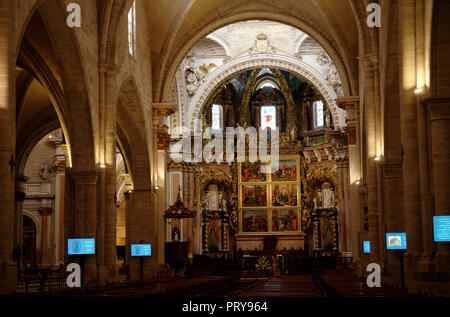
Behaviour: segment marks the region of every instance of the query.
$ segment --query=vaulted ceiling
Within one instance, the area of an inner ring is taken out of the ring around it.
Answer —
[[[153,0],[144,2],[152,29],[151,38],[155,97],[158,98],[172,75],[172,70],[176,68],[181,59],[198,40],[217,29],[231,23],[251,19],[262,19],[273,20],[294,26],[308,33],[320,43],[330,54],[333,59],[341,59],[335,63],[341,66],[340,72],[345,71],[353,91],[357,89],[357,57],[361,52],[370,54],[370,45],[357,42],[370,31],[360,26],[366,17],[365,6],[367,1],[349,0],[332,1],[328,0],[286,0],[280,1],[258,0]]]

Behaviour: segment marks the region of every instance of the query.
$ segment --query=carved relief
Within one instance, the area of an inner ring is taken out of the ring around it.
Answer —
[[[195,64],[196,58],[194,54],[188,54],[183,63],[183,69],[184,77],[186,85],[186,90],[189,95],[192,96],[194,95],[198,88],[204,81],[211,68],[212,69],[218,66],[213,63],[205,64],[198,66]]]
[[[276,52],[275,48],[272,45],[266,34],[262,33],[259,33],[253,45],[250,49],[250,55],[265,54],[272,54]]]
[[[317,56],[316,60],[318,64],[325,67],[325,80],[327,81],[328,85],[332,86],[338,96],[342,96],[343,94],[343,90],[341,80],[337,69],[335,65],[332,61],[328,54],[323,50],[322,50],[320,54]]]

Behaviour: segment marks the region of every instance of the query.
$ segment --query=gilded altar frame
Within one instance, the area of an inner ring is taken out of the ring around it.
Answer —
[[[302,221],[301,212],[302,208],[301,181],[301,172],[302,164],[300,163],[301,157],[299,154],[292,155],[284,155],[280,154],[278,161],[291,161],[295,160],[296,172],[296,180],[277,180],[273,179],[272,173],[267,173],[264,181],[243,181],[242,169],[243,163],[239,162],[238,165],[238,201],[239,231],[238,235],[247,236],[269,235],[280,236],[298,235],[303,233],[301,221]],[[276,185],[283,186],[296,185],[295,195],[296,193],[296,206],[274,206],[272,201],[274,189]],[[267,223],[267,231],[249,232],[243,230],[243,214],[246,212],[252,212],[265,211]],[[243,188],[246,186],[265,186],[266,190],[266,206],[245,206],[243,203]],[[273,216],[275,212],[278,213],[284,210],[289,212],[288,213],[296,216],[297,221],[296,230],[284,231],[273,231]],[[265,163],[261,163],[261,165],[270,166],[271,162],[269,161]]]

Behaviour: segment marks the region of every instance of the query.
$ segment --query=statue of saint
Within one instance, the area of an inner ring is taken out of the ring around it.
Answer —
[[[227,202],[223,197],[223,193],[221,192],[220,191],[218,195],[219,205],[219,210],[226,211],[227,211]]]
[[[323,207],[324,208],[331,208],[335,207],[335,202],[334,191],[332,187],[330,186],[328,187],[323,189],[322,197]]]
[[[313,207],[314,210],[318,209],[317,200],[317,199],[315,196],[313,199],[314,209]]]
[[[319,189],[316,195],[316,200],[318,208],[323,208],[322,201],[323,203],[323,199],[321,190]]]
[[[177,226],[175,226],[172,231],[172,240],[175,241],[179,241],[180,239],[180,232]]]
[[[47,181],[48,181],[49,175],[49,167],[47,162],[44,162],[40,170],[40,176],[42,180]]]
[[[206,206],[205,206],[207,210],[219,210],[219,196],[217,190],[211,190],[207,192],[205,200]]]

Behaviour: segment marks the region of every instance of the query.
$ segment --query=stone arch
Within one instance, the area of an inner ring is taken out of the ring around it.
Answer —
[[[18,163],[18,171],[15,173],[20,175],[24,172],[26,161],[29,155],[38,142],[48,134],[53,131],[60,128],[60,123],[57,119],[57,121],[53,121],[49,122],[42,126],[29,138],[23,143],[21,147],[16,149],[16,159]]]
[[[141,101],[139,95],[137,85],[132,77],[124,81],[119,91],[117,101],[117,130],[124,156],[133,180],[133,185],[135,189],[147,189],[151,188],[151,181],[150,158],[147,144],[147,140],[145,136],[145,127],[143,111]]]
[[[344,95],[351,95],[358,91],[357,78],[350,77],[350,72],[346,66],[346,62],[349,63],[346,58],[341,56],[328,39],[320,32],[308,23],[295,17],[272,11],[263,11],[248,13],[250,12],[234,13],[230,16],[224,16],[212,22],[195,34],[187,41],[183,47],[179,49],[177,54],[167,66],[167,71],[161,72],[163,78],[157,79],[161,81],[156,83],[157,90],[155,91],[156,99],[167,100],[169,95],[171,79],[175,76],[177,69],[184,57],[197,41],[218,29],[230,24],[243,21],[255,19],[262,20],[268,20],[285,24],[296,28],[306,33],[317,41],[323,47],[335,64],[342,82]]]
[[[106,68],[110,67],[114,64],[115,50],[116,50],[117,30],[121,18],[126,11],[131,7],[133,0],[119,1],[121,2],[107,1],[104,2],[100,9],[100,21],[99,25],[101,31],[99,37],[100,61],[99,59],[100,64],[104,64]]]
[[[24,39],[21,46],[16,64],[19,64],[27,69],[31,76],[32,80],[37,80],[48,93],[48,96],[53,107],[58,117],[59,123],[64,135],[66,143],[70,153],[70,136],[68,128],[68,114],[64,98],[64,94],[62,89],[54,75],[48,66],[26,40]],[[23,99],[25,99],[27,92],[24,92]],[[17,157],[20,162],[20,158],[18,155]],[[44,125],[47,126],[48,122]]]
[[[450,90],[448,78],[448,69],[450,60],[449,55],[448,41],[450,37],[450,23],[448,19],[448,10],[450,7],[448,1],[436,0],[433,6],[433,12],[431,30],[431,51],[430,55],[431,59],[430,68],[430,89],[431,87],[430,96],[447,96],[450,94]]]
[[[24,222],[27,217],[31,223],[34,227],[34,236],[32,240],[34,240],[34,246],[31,247],[31,250],[27,250],[32,254],[26,254],[27,252],[26,247],[27,247],[25,243],[23,243],[25,239],[25,235],[23,231],[22,234],[22,255],[21,259],[22,263],[24,262],[26,255],[30,256],[31,258],[31,263],[32,263],[36,264],[38,256],[38,240],[41,235],[40,222],[34,214],[29,211],[24,211],[23,217],[22,219],[22,223]]]
[[[332,87],[329,87],[324,78],[318,72],[308,65],[300,61],[290,57],[277,55],[268,55],[264,54],[256,57],[247,56],[238,58],[214,70],[204,83],[198,88],[196,93],[192,99],[188,108],[185,120],[185,126],[190,127],[193,131],[194,121],[198,116],[204,104],[217,86],[231,76],[241,71],[258,67],[273,67],[286,70],[295,73],[307,80],[316,87],[325,99],[329,106],[332,114],[336,130],[345,127],[346,112],[338,107],[336,101],[337,96]]]
[[[79,44],[73,29],[66,27],[60,27],[66,25],[66,7],[62,1],[49,3],[48,1],[40,4],[37,9],[47,30],[56,58],[62,81],[62,88],[64,92],[64,98],[67,109],[67,128],[71,143],[70,148],[72,167],[74,171],[93,171],[96,167],[94,137],[95,131],[92,119],[92,106],[89,101],[88,92],[86,81],[85,70],[83,66]]]
[[[146,137],[147,133],[144,117],[144,111],[141,98],[134,78],[128,78],[122,84],[117,97],[117,126],[116,130],[123,147],[124,154],[129,164],[130,172],[133,182],[133,188],[127,199],[126,206],[126,252],[130,252],[131,243],[137,243],[140,241],[156,245],[155,196],[152,189],[151,168],[151,159],[149,151],[149,141]],[[157,248],[151,258],[144,259],[145,266],[144,271],[144,278],[152,276],[156,273],[156,265],[158,249]],[[129,280],[137,279],[139,275],[139,261],[135,258],[128,258],[129,272]]]

